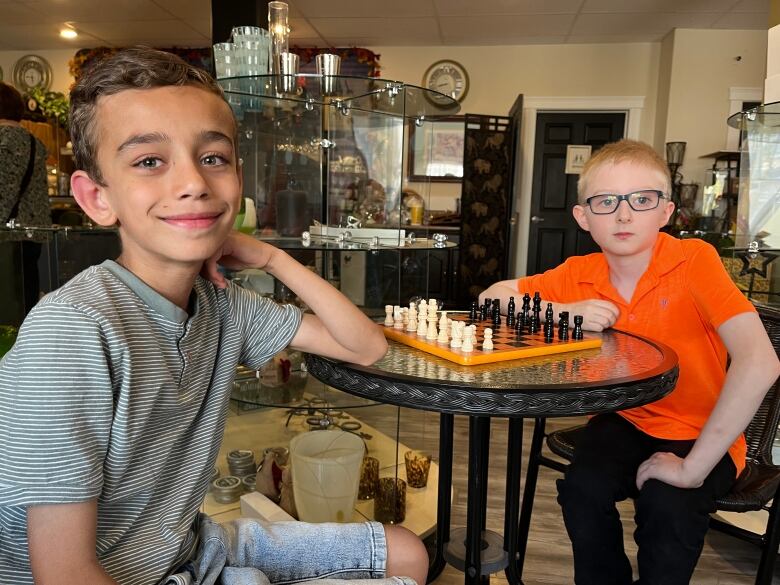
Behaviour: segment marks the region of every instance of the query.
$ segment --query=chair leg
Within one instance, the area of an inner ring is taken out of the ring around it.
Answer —
[[[533,505],[540,463],[539,459],[541,452],[546,420],[545,418],[536,418],[535,422],[534,431],[530,448],[524,491],[521,506],[518,533],[518,543],[517,576],[522,579],[523,566],[530,526]]]
[[[774,569],[777,554],[780,543],[780,490],[775,496],[769,511],[769,518],[767,524],[767,529],[763,541],[761,557],[755,581],[756,585],[771,585],[773,579]]]

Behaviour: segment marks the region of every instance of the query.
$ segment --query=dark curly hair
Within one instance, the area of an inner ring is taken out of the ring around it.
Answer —
[[[0,82],[0,119],[16,121],[21,121],[25,108],[23,99],[19,91],[7,84]]]
[[[208,73],[189,64],[174,54],[143,47],[137,47],[121,51],[100,61],[88,69],[71,91],[69,123],[76,167],[85,171],[96,182],[104,186],[104,180],[97,163],[96,109],[98,98],[133,89],[148,89],[172,86],[196,86],[225,99],[222,89]]]

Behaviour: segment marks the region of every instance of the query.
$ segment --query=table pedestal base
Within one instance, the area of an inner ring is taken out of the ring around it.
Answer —
[[[504,548],[504,538],[500,534],[487,530],[481,533],[482,547],[480,557],[481,575],[485,576],[505,569],[508,565],[508,556]],[[461,571],[465,571],[466,565],[466,528],[456,528],[451,531],[450,542],[445,546],[444,557],[447,563]]]

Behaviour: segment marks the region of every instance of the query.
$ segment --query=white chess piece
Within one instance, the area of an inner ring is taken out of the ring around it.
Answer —
[[[417,328],[417,310],[412,303],[408,311],[408,319],[406,329],[406,331],[411,332],[416,332]]]
[[[473,342],[470,330],[464,336],[462,343],[461,351],[468,353],[472,352],[474,348],[473,347]]]
[[[385,327],[391,327],[394,325],[393,310],[393,305],[385,305],[385,309],[386,315],[384,323]]]
[[[448,328],[448,321],[447,312],[445,311],[441,311],[441,316],[439,320],[439,328],[447,330]]]
[[[427,333],[427,322],[426,313],[421,311],[418,317],[417,336],[425,336]]]
[[[438,333],[435,319],[428,321],[426,337],[427,340],[434,340],[438,338]]]
[[[451,337],[450,346],[456,349],[462,347],[462,333],[460,325],[458,322],[453,322],[451,329]]]
[[[394,308],[394,322],[393,327],[396,329],[404,329],[403,314],[400,306],[396,305]]]
[[[447,331],[446,323],[444,326],[440,328],[437,340],[439,343],[446,344],[449,342],[448,329]]]
[[[484,331],[484,338],[482,346],[482,350],[493,350],[494,348],[492,339],[493,333],[492,328],[486,328]]]

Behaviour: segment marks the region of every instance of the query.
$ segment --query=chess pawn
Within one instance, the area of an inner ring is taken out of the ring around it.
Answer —
[[[394,309],[393,305],[385,305],[385,309],[386,315],[384,323],[385,327],[391,327],[394,325],[393,310]]]
[[[494,349],[492,338],[493,332],[491,328],[486,328],[484,331],[484,337],[482,347],[483,350],[493,350]]]
[[[409,312],[408,308],[401,308],[401,311],[403,319],[403,324],[406,326],[408,324]]]
[[[575,340],[583,340],[583,331],[582,327],[583,321],[583,315],[575,315],[573,319],[574,323],[574,328],[572,334],[572,338]]]
[[[445,322],[445,326],[440,328],[437,340],[439,343],[446,344],[449,342],[449,338],[447,330],[446,323]]]
[[[450,342],[450,347],[456,349],[462,347],[462,339],[459,327],[452,327],[452,334]]]

